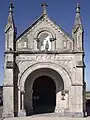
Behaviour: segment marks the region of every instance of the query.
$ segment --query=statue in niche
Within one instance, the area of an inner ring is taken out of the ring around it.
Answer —
[[[38,49],[42,51],[46,50],[49,51],[51,50],[51,46],[50,37],[48,34],[49,33],[43,33],[40,35],[40,39],[38,43]]]
[[[47,42],[46,40],[45,50],[48,50],[49,48],[48,40]]]

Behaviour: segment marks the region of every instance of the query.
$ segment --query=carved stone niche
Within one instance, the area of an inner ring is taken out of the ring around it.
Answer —
[[[6,64],[6,68],[10,69],[13,68],[13,62],[11,61],[7,61]]]

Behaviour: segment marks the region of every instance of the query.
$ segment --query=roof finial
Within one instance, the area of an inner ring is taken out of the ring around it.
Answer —
[[[10,0],[9,12],[13,13],[13,9],[14,7],[12,1],[12,0]]]
[[[43,8],[43,14],[47,14],[46,8],[48,5],[44,3],[41,5]]]
[[[15,27],[13,15],[13,8],[14,8],[11,0],[10,0],[9,11],[8,19],[7,22],[5,30],[6,33],[7,29],[8,31],[10,27],[14,29],[15,31]]]
[[[13,12],[13,8],[14,8],[11,0],[10,0],[9,11],[8,20],[8,24],[13,24],[14,25]]]
[[[76,11],[76,15],[74,25],[80,25],[81,23],[80,10],[80,5],[81,4],[77,3]]]
[[[80,13],[80,4],[78,3],[77,2],[76,13]]]

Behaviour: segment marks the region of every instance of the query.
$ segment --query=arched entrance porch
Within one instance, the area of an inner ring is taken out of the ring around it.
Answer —
[[[33,112],[33,114],[42,113],[44,113],[55,112],[56,104],[56,95],[58,92],[62,92],[64,89],[64,85],[63,80],[59,74],[55,71],[51,69],[44,68],[36,70],[29,75],[25,83],[25,101],[24,103],[25,107],[24,105],[26,112],[26,114],[29,115]]]
[[[33,87],[35,80],[41,76],[46,76],[52,79],[52,80],[55,84],[56,89],[55,93],[56,91],[56,104],[54,112],[60,112],[62,108],[63,109],[67,109],[69,106],[69,104],[68,93],[64,94],[64,92],[69,90],[69,87],[71,83],[70,84],[70,79],[67,73],[64,69],[60,67],[50,63],[50,65],[46,63],[42,63],[44,64],[37,64],[34,66],[32,66],[26,70],[23,74],[20,79],[20,91],[18,91],[19,98],[18,107],[18,112],[21,113],[23,107],[24,109],[29,116],[32,112],[33,114]],[[65,100],[62,100],[63,95],[65,95]],[[20,99],[23,98],[24,95],[24,99]],[[28,110],[29,112],[29,113],[27,112]],[[21,94],[22,93],[24,94]],[[21,95],[21,98],[20,97]]]

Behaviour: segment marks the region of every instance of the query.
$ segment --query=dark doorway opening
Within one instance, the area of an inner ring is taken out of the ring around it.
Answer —
[[[50,77],[46,76],[41,76],[39,77],[38,77],[35,81],[33,85],[33,108],[34,114],[49,113],[54,112],[56,104],[56,87],[54,82]]]
[[[87,100],[86,105],[87,115],[90,116],[90,100]]]

